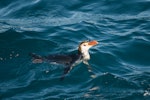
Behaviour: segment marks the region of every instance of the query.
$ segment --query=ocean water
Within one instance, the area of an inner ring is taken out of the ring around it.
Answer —
[[[1,0],[0,3],[0,100],[73,100],[150,100],[150,0],[77,0]],[[90,50],[91,58],[89,62],[92,67],[92,73],[88,73],[87,66],[82,63],[73,68],[62,82],[59,78],[63,72],[64,66],[46,63],[36,64],[32,64],[31,58],[28,54],[32,52],[42,55],[55,54],[65,54],[73,52],[77,50],[78,44],[85,40],[96,40],[100,43],[91,49]]]

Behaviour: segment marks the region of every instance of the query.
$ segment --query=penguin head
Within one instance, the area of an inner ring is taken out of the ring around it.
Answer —
[[[91,40],[93,41],[85,41],[81,42],[78,49],[81,53],[88,52],[89,49],[94,46],[98,44],[99,43],[95,40]]]

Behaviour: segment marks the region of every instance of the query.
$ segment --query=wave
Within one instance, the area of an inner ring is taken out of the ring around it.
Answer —
[[[148,100],[150,91],[149,81],[149,62],[150,56],[149,49],[150,51],[149,24],[150,19],[149,12],[149,0],[142,0],[124,1],[116,0],[117,1],[109,0],[104,0],[100,1],[96,0],[86,2],[79,0],[68,1],[50,0],[33,0],[29,1],[21,0],[13,1],[2,0],[0,4],[0,74],[0,98],[5,99],[61,99],[95,99],[106,100],[111,98],[116,100],[125,99],[139,99],[141,100],[146,99]],[[54,54],[58,53],[61,54],[71,53],[77,50],[79,43],[85,40],[96,40],[100,43],[92,49],[90,49],[91,59],[89,62],[92,67],[92,71],[91,74],[83,63],[75,67],[66,77],[64,81],[60,81],[59,78],[62,74],[64,66],[58,65],[52,65],[48,63],[38,64],[32,64],[30,56],[28,54],[32,52],[43,55]]]

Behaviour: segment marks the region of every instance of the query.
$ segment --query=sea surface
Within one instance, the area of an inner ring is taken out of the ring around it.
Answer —
[[[0,0],[0,100],[150,100],[150,0]],[[57,54],[67,54],[77,51],[79,43],[86,40],[96,40],[100,43],[98,45],[90,49],[91,58],[89,62],[92,68],[92,72],[88,72],[87,66],[82,63],[74,67],[67,75],[64,80],[59,80],[62,74],[65,66],[56,64],[44,63],[36,64],[32,63],[32,59],[29,55],[29,53],[35,53],[40,55]]]

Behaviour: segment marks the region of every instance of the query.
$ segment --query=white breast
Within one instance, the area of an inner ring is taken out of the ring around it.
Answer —
[[[84,60],[89,60],[90,58],[89,52],[84,52],[82,55]]]

